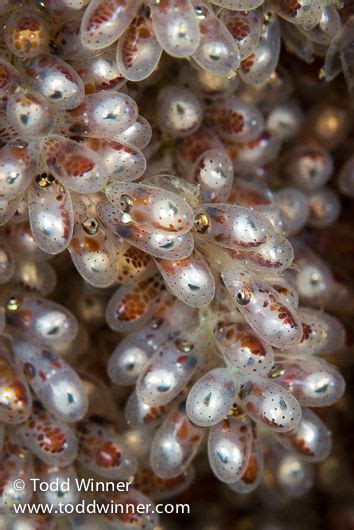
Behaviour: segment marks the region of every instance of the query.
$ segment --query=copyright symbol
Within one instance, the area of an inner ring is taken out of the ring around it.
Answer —
[[[16,479],[18,480],[15,480],[13,485],[15,490],[18,491],[20,491],[24,490],[25,486],[25,482],[21,479]]]

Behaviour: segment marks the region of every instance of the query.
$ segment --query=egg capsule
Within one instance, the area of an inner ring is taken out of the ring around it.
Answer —
[[[316,191],[309,196],[309,206],[310,214],[308,222],[308,225],[314,228],[324,228],[330,225],[336,221],[341,213],[341,204],[340,199],[337,193],[328,187],[325,187],[317,191]]]
[[[36,263],[47,261],[50,257],[50,255],[42,251],[37,244],[35,240],[28,220],[27,220],[16,223],[8,223],[4,228],[4,232],[6,236],[11,242],[12,249],[17,256],[24,259],[33,261]]]
[[[116,250],[117,254],[116,263],[117,273],[118,271],[117,279],[118,283],[125,285],[135,283],[138,279],[142,280],[152,275],[154,266],[150,256],[137,248],[126,243],[121,243]]]
[[[70,50],[67,50],[71,64],[81,78],[84,86],[85,94],[88,94],[102,90],[120,89],[126,82],[125,78],[118,67],[116,59],[116,53],[114,47],[110,47],[92,55],[91,54],[87,57],[79,57],[79,61],[76,56],[71,57]],[[81,46],[75,45],[75,51]],[[65,28],[65,24],[62,26]]]
[[[110,286],[116,281],[117,275],[116,259],[118,246],[105,228],[101,224],[96,217],[91,216],[89,211],[79,199],[75,199],[74,204],[74,208],[76,215],[73,234],[68,249],[74,264],[80,275],[91,285],[95,287],[102,288]]]
[[[117,53],[117,63],[120,70],[126,79],[135,82],[141,81],[149,77],[158,65],[162,53],[162,49],[157,39],[153,30],[150,9],[144,6],[140,10],[118,42]]]
[[[159,307],[165,297],[165,288],[163,280],[160,276],[155,275],[140,281],[133,285],[126,285],[119,287],[108,302],[106,310],[106,320],[110,328],[116,331],[126,332],[135,329],[147,321]]]
[[[247,465],[242,475],[236,482],[230,483],[228,485],[232,491],[242,494],[248,494],[255,490],[260,484],[263,477],[264,465],[264,461],[263,448],[259,436],[258,436],[256,427],[253,423],[252,428],[252,440],[250,454]]]
[[[132,0],[129,4],[123,3],[119,0],[113,0],[108,2],[105,0],[93,0],[89,5],[82,18],[80,31],[81,35],[81,39],[85,47],[91,50],[99,50],[109,46],[121,36],[133,18],[140,4],[140,0]]]
[[[107,370],[110,378],[113,382],[119,385],[130,385],[134,384],[148,361],[164,342],[166,342],[172,330],[163,317],[157,316],[144,326],[133,334],[129,335],[122,340],[114,350],[108,362]]]
[[[20,436],[27,448],[31,450],[40,460],[51,466],[57,466],[61,467],[70,465],[75,459],[77,455],[77,442],[75,434],[67,424],[51,415],[46,411],[38,409],[34,411],[32,415],[27,422],[22,425],[20,429]]]
[[[49,254],[58,254],[67,248],[73,234],[74,216],[70,193],[51,175],[45,172],[37,175],[34,183],[30,186],[28,193],[28,201],[30,226],[34,237],[39,247],[45,252]]]
[[[71,422],[75,422],[81,419],[86,414],[88,406],[88,398],[83,383],[75,371],[60,357],[51,351],[24,341],[15,341],[13,345],[16,362],[22,369],[27,378],[31,387],[39,399],[49,412],[62,421]]]
[[[294,261],[296,269],[286,272],[288,280],[298,293],[301,304],[322,307],[331,301],[334,294],[335,284],[333,274],[328,266],[313,250],[304,243],[300,241],[293,241],[292,244],[295,252]]]
[[[117,434],[112,426],[104,421],[89,421],[80,425],[78,433],[79,448],[78,461],[90,471],[108,479],[119,480],[127,480],[134,474],[137,464],[135,456],[125,444],[120,436]]]
[[[198,25],[194,12],[192,3],[188,0],[164,0],[164,2],[153,2],[151,6],[152,26],[156,37],[160,45],[166,52],[174,57],[188,57],[193,54],[198,46],[200,37]]]
[[[292,360],[279,359],[270,375],[272,379],[285,388],[294,395],[301,405],[312,407],[320,407],[329,406],[333,404],[341,398],[345,389],[345,383],[342,376],[336,367],[315,356],[310,359],[298,359]]]
[[[237,270],[230,265],[226,267],[222,273],[222,277],[226,287],[237,307],[248,323],[257,334],[264,340],[273,346],[279,348],[286,348],[299,343],[302,336],[302,326],[299,318],[291,305],[287,303],[281,295],[267,283],[259,280],[254,276],[241,270]]]
[[[197,49],[193,52],[192,57],[197,64],[202,68],[216,75],[224,77],[233,77],[235,74],[240,64],[240,54],[239,49],[234,39],[224,24],[220,19],[215,16],[212,8],[199,0],[195,0],[193,3],[197,19],[199,23],[200,41]]]
[[[284,162],[282,166],[282,172],[283,178],[305,191],[310,192],[318,190],[325,184],[332,174],[334,166],[332,156],[323,147],[316,145],[311,145],[307,146],[301,146],[295,147],[289,152],[285,156]]]
[[[204,239],[208,239],[217,244],[227,248],[244,249],[252,249],[261,245],[266,242],[273,232],[271,225],[264,216],[247,208],[237,206],[230,204],[205,204],[200,207],[200,212],[197,214],[195,224],[197,231],[201,234]]]
[[[128,181],[136,180],[144,174],[146,169],[146,161],[142,152],[134,146],[129,144],[111,140],[102,140],[98,151],[101,156],[106,169],[109,175],[109,181],[119,180]]]
[[[240,142],[228,145],[228,153],[233,163],[234,170],[241,174],[247,175],[253,168],[263,166],[274,160],[278,155],[281,145],[280,138],[266,130],[263,130],[255,140]]]
[[[262,13],[262,9],[252,9],[245,11],[235,10],[233,6],[232,9],[226,5],[224,6],[229,8],[222,10],[220,14],[220,19],[225,25],[228,30],[235,40],[239,48],[241,61],[242,60],[246,59],[255,49],[261,36],[263,23]],[[229,3],[222,0],[219,2],[212,2],[219,5]],[[231,0],[230,4],[243,3]],[[252,3],[261,3],[256,1]]]
[[[273,381],[252,376],[248,378],[246,377],[241,378],[239,385],[239,389],[236,395],[236,401],[249,416],[256,422],[268,427],[277,432],[286,432],[294,429],[301,419],[301,408],[297,400],[292,393]]]
[[[326,45],[330,45],[333,39],[334,39],[341,27],[341,21],[337,6],[333,5],[326,5],[322,7],[322,12],[321,17],[318,23],[311,29],[305,32],[302,27],[299,27],[300,31],[304,33],[312,42],[319,44]]]
[[[51,174],[62,184],[70,190],[80,193],[93,193],[101,190],[107,182],[108,175],[100,156],[91,149],[77,142],[58,135],[53,134],[47,136],[43,141],[41,145],[41,152],[43,159]]]
[[[188,417],[186,413],[185,402],[182,402],[172,410],[156,433],[151,447],[150,460],[152,470],[158,476],[164,479],[169,479],[174,478],[184,472],[195,456],[203,440],[205,433],[204,429],[193,424]]]
[[[298,233],[306,224],[310,214],[308,200],[305,193],[295,188],[286,187],[275,193],[275,203],[286,219],[286,235],[292,235]]]
[[[29,417],[32,406],[32,397],[25,379],[21,373],[16,367],[11,360],[12,354],[6,343],[2,340],[0,343],[0,418],[4,423],[13,424],[22,423]]]
[[[54,125],[54,119],[53,112],[44,97],[32,91],[26,91],[19,89],[8,97],[6,108],[6,114],[8,122],[18,133],[22,138],[30,140],[34,138],[44,136],[50,133]]]
[[[135,391],[130,396],[127,401],[125,409],[125,419],[130,428],[134,429],[137,428],[150,428],[154,427],[160,423],[165,415],[168,409],[165,405],[160,406],[150,405],[141,401],[138,397]]]
[[[142,401],[150,405],[160,406],[165,405],[175,398],[190,380],[195,372],[200,359],[201,351],[200,353],[201,344],[199,338],[193,339],[189,333],[187,338],[184,334],[164,343],[150,359],[145,366],[138,379],[136,387],[137,396]]]
[[[292,1],[271,0],[272,5],[278,15],[288,21],[300,26],[305,30],[311,30],[320,23],[323,12],[323,3],[319,0],[298,0],[295,5]]]
[[[100,219],[106,225],[118,236],[124,239],[142,251],[157,258],[176,260],[185,258],[192,254],[194,246],[194,240],[192,234],[188,232],[180,234],[170,233],[157,229],[152,231],[144,229],[135,222],[131,221],[127,223],[124,222],[126,218],[119,212],[121,211],[108,202],[104,201],[98,205],[97,212]]]
[[[208,120],[215,128],[222,140],[233,142],[246,141],[250,141],[256,139],[262,131],[264,127],[264,120],[262,114],[256,105],[243,100],[234,95],[227,95],[226,97],[217,99],[207,106],[206,111],[206,115]]]
[[[222,368],[216,368],[207,373],[195,383],[188,395],[186,406],[187,413],[191,421],[197,425],[204,427],[215,425],[225,418],[226,418],[234,403],[236,387],[228,369]]]
[[[47,25],[41,16],[34,10],[24,7],[12,13],[6,23],[5,31],[4,35],[6,44],[11,53],[21,58],[30,58],[46,52],[49,42],[49,33]]]
[[[284,298],[287,304],[288,304],[296,310],[298,309],[299,305],[299,299],[298,295],[296,291],[285,278],[284,278],[279,275],[276,274],[264,277],[264,280],[268,282],[271,286],[276,291]]]
[[[57,283],[57,276],[54,268],[50,264],[45,262],[39,263],[23,259],[16,262],[16,266],[12,280],[16,289],[21,289],[29,293],[34,293],[40,296],[46,296],[53,291]]]
[[[176,149],[176,156],[179,166],[181,166],[186,173],[190,173],[191,167],[204,152],[211,149],[217,149],[222,151],[226,151],[223,144],[215,133],[209,128],[201,126],[198,131],[184,138],[178,138],[175,145]]]
[[[245,59],[241,62],[240,67],[239,74],[243,82],[250,85],[259,85],[267,81],[273,73],[278,63],[281,45],[280,23],[274,13],[268,12],[265,17],[263,24],[262,33],[257,45],[253,52]]]
[[[39,470],[39,477],[42,483],[55,484],[55,491],[48,490],[39,492],[40,501],[43,503],[52,505],[56,509],[60,509],[61,505],[65,511],[65,506],[75,506],[80,499],[80,494],[77,487],[77,483],[79,480],[73,466],[59,467],[54,466],[42,465]],[[70,488],[67,487],[69,482]]]
[[[153,186],[142,184],[114,182],[107,187],[106,191],[107,199],[121,212],[121,221],[128,225],[129,230],[129,223],[133,221],[145,229],[150,231],[159,230],[181,234],[187,232],[192,228],[194,221],[194,215],[191,208],[184,199],[173,193]]]
[[[188,305],[195,307],[202,307],[210,304],[215,295],[215,281],[211,271],[202,255],[195,250],[192,255],[184,259],[175,261],[163,259],[155,259],[156,264],[164,279],[167,287],[174,295]]]
[[[124,143],[127,143],[136,147],[140,150],[144,148],[150,143],[152,135],[152,130],[150,125],[148,121],[143,117],[139,115],[134,123],[124,131],[117,136],[116,139]]]
[[[272,367],[274,362],[274,355],[271,346],[262,340],[246,323],[240,322],[228,322],[226,318],[226,322],[218,321],[213,330],[214,337],[218,348],[222,353],[227,364],[233,369],[239,372],[253,374],[266,375]]]
[[[216,149],[205,151],[196,161],[190,173],[190,180],[194,183],[200,186],[200,190],[202,201],[206,203],[220,203],[227,201],[232,187],[234,174],[232,163],[226,152]]]
[[[78,329],[78,325],[76,320],[72,313],[64,307],[57,303],[37,296],[29,295],[24,295],[14,292],[8,296],[6,304],[6,315],[7,323],[19,333],[32,342],[43,345],[49,348],[54,348],[61,345],[70,343],[76,336]]]
[[[19,63],[23,70],[32,89],[37,91],[46,98],[58,108],[67,109],[71,109],[77,107],[82,101],[84,97],[84,87],[81,79],[75,70],[67,63],[58,57],[49,54],[39,56],[30,60]]]
[[[345,341],[345,331],[340,321],[334,317],[319,310],[300,307],[298,314],[302,324],[303,332],[302,338],[300,343],[286,350],[286,354],[292,354],[305,357],[314,354],[332,353],[340,350],[344,347]]]
[[[266,241],[258,247],[241,250],[239,249],[229,249],[228,253],[233,260],[238,260],[246,269],[250,269],[253,271],[268,274],[277,274],[291,266],[294,256],[294,252],[290,242],[283,236],[279,234],[274,234]]]
[[[74,109],[67,111],[65,118],[66,122],[64,126],[68,131],[68,133],[77,136],[84,136],[96,138],[109,138],[115,135],[120,134],[134,123],[138,116],[138,110],[135,101],[129,96],[124,93],[111,90],[101,91],[86,95],[82,103]]]
[[[173,85],[168,85],[160,91],[157,101],[157,118],[159,126],[168,134],[173,137],[186,136],[197,131],[201,123],[203,115],[202,109],[199,100],[192,91],[182,87]]]
[[[35,171],[36,165],[35,153],[34,146],[29,142],[20,139],[6,143],[0,150],[0,171],[1,199],[8,201],[13,200],[26,190],[30,183]],[[14,214],[13,208],[11,209],[10,216]],[[11,203],[5,206],[11,207]],[[6,221],[7,216],[6,213],[4,221]],[[16,211],[16,205],[14,202],[14,207]]]
[[[250,455],[252,439],[252,435],[250,421],[235,417],[229,417],[211,428],[209,432],[208,443],[208,456],[210,465],[213,472],[220,481],[227,483],[232,483],[240,479],[246,469]]]
[[[314,470],[311,464],[302,460],[298,455],[291,454],[277,443],[269,443],[268,453],[266,457],[266,467],[272,470],[271,474],[265,475],[267,486],[272,489],[274,493],[287,496],[289,498],[300,498],[304,496],[313,485],[314,481]]]
[[[327,458],[330,452],[332,444],[331,439],[331,434],[327,429],[325,425],[320,418],[309,409],[304,407],[302,410],[302,417],[296,428],[289,432],[284,434],[278,434],[277,438],[282,445],[287,449],[298,456],[302,460],[308,462],[315,463],[323,461]]]

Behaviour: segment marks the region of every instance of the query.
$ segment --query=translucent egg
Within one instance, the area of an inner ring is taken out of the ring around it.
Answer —
[[[28,194],[30,226],[34,237],[39,247],[45,252],[49,254],[57,254],[66,249],[72,237],[74,222],[74,216],[70,194],[51,174],[43,173],[36,177],[34,184],[29,189]]]
[[[165,291],[165,287],[162,278],[156,275],[140,281],[133,285],[126,285],[118,288],[109,301],[106,310],[106,320],[110,328],[117,331],[125,332],[136,329],[147,321],[158,308],[164,299]]]
[[[240,77],[246,84],[257,85],[264,83],[268,80],[276,68],[279,58],[281,43],[280,36],[280,25],[276,15],[270,12],[265,15],[261,37],[255,49],[248,57],[241,62],[239,73]]]
[[[6,307],[6,315],[7,323],[22,335],[37,344],[44,345],[49,348],[58,346],[70,343],[75,337],[78,331],[78,325],[76,320],[72,313],[64,307],[53,301],[31,295],[23,295],[15,292],[7,298]]]
[[[313,357],[310,359],[292,360],[276,364],[273,372],[271,376],[276,382],[289,390],[298,400],[302,405],[312,407],[319,407],[330,406],[341,398],[345,389],[345,383],[343,378],[336,367],[318,358]]]
[[[206,4],[198,0],[194,0],[193,5],[199,23],[200,41],[197,49],[193,52],[192,57],[199,66],[216,75],[224,77],[230,77],[234,76],[240,64],[240,54],[239,49],[234,39],[224,24],[214,14],[213,10]]]
[[[38,137],[47,135],[53,129],[53,114],[47,102],[43,97],[32,92],[27,92],[20,90],[10,95],[7,102],[6,113],[9,124],[17,131],[22,138],[32,139]]]
[[[281,295],[267,283],[259,280],[250,274],[230,267],[226,269],[222,272],[222,277],[226,287],[239,310],[253,330],[264,340],[273,346],[279,348],[286,348],[299,343],[302,336],[302,328],[300,320],[298,316],[291,305],[287,303]]]
[[[49,41],[49,33],[47,25],[41,17],[33,10],[24,7],[12,13],[6,23],[5,32],[5,42],[10,51],[15,55],[22,58],[30,58],[46,52]]]
[[[198,46],[200,37],[197,19],[195,16],[193,6],[190,0],[165,0],[162,2],[152,2],[151,8],[152,20],[152,26],[156,37],[161,47],[169,54],[175,57],[187,57],[193,54]]]
[[[108,479],[115,480],[128,480],[135,472],[137,465],[136,459],[132,452],[126,445],[121,437],[117,434],[112,426],[104,420],[95,422],[85,422],[81,424],[78,433],[79,448],[78,461],[91,472]]]
[[[195,250],[192,255],[186,258],[177,261],[155,258],[156,264],[164,279],[167,287],[174,295],[188,305],[195,307],[202,307],[210,304],[215,294],[215,282],[211,271],[202,255]]]
[[[77,107],[82,101],[84,97],[84,86],[77,72],[68,64],[59,58],[52,55],[41,55],[31,60],[23,63],[23,69],[32,88],[37,91],[51,102],[60,108],[69,109]]]
[[[255,422],[259,422],[277,432],[287,432],[295,428],[301,419],[301,408],[297,400],[292,393],[274,382],[267,379],[255,378],[241,378],[239,390],[236,396],[237,401],[243,409]]]
[[[242,100],[236,96],[229,95],[224,98],[220,98],[213,101],[206,109],[206,115],[208,119],[215,128],[221,139],[232,142],[245,141],[250,141],[256,139],[262,131],[264,127],[264,119],[258,107]]]
[[[130,23],[134,16],[140,4],[140,0],[132,0],[128,5],[118,0],[113,0],[108,2],[105,0],[93,0],[85,11],[84,15],[81,22],[81,38],[84,46],[92,50],[99,50],[107,47],[117,40],[122,34]]]
[[[160,406],[165,405],[175,398],[190,380],[195,372],[202,352],[200,350],[201,345],[199,341],[182,335],[163,344],[158,350],[148,361],[140,375],[137,382],[136,389],[137,395],[140,400],[150,405]]]
[[[167,232],[180,233],[188,232],[194,223],[194,215],[192,210],[185,200],[177,195],[159,188],[143,184],[114,182],[106,188],[106,194],[108,199],[120,212],[121,222],[127,225],[128,229],[131,221],[135,221],[137,224],[150,231],[157,230],[162,230]]]
[[[119,69],[128,80],[136,82],[148,78],[158,65],[162,53],[162,49],[155,35],[152,25],[152,21],[150,13],[150,9],[144,6],[139,12],[137,17],[133,19],[128,28],[118,41],[117,54],[117,61]]]
[[[150,460],[152,470],[158,476],[165,479],[175,478],[185,471],[195,456],[203,440],[205,433],[204,429],[193,424],[188,417],[186,411],[185,402],[181,402],[177,407],[172,410],[156,433],[151,447]]]
[[[101,190],[104,186],[108,178],[107,170],[104,166],[100,156],[91,149],[74,141],[58,135],[53,134],[46,137],[43,141],[41,147],[41,152],[45,163],[49,170],[58,181],[68,188],[79,193],[93,193]]]
[[[260,375],[266,375],[273,366],[274,356],[272,348],[259,337],[246,323],[240,322],[228,322],[226,318],[226,322],[222,321],[218,321],[215,326],[213,331],[217,346],[222,353],[226,361],[232,368],[238,372],[247,373],[256,373]]]
[[[189,90],[182,87],[171,85],[163,88],[158,97],[157,104],[157,117],[159,125],[165,132],[174,137],[181,136],[186,136],[195,132],[199,127],[201,123],[203,115],[201,106],[197,97]]]
[[[284,447],[297,455],[301,460],[314,463],[323,461],[327,458],[330,452],[332,444],[331,439],[331,434],[327,429],[325,425],[320,418],[309,409],[303,407],[302,412],[302,417],[296,428],[287,433],[277,435],[277,438]]]
[[[81,380],[74,370],[63,360],[51,351],[24,341],[15,341],[13,345],[16,361],[21,367],[28,380],[31,387],[46,409],[56,417],[63,421],[70,422],[75,422],[83,418],[87,411],[88,405],[88,400],[86,391]]]
[[[155,352],[159,349],[162,344],[168,340],[168,336],[171,331],[165,320],[160,317],[156,317],[140,329],[131,335],[129,335],[122,340],[114,350],[108,362],[107,369],[110,379],[115,383],[119,385],[130,385],[134,384],[148,361]]]
[[[212,202],[214,203],[227,201],[232,187],[234,173],[232,163],[226,152],[216,149],[212,149],[204,152],[196,161],[191,171],[190,180],[194,183],[199,185],[202,201],[206,203]]]
[[[73,431],[67,424],[51,415],[47,412],[43,410],[36,410],[32,415],[28,421],[21,426],[20,431],[21,438],[27,447],[42,461],[51,466],[57,466],[61,467],[69,465],[76,459],[78,449],[76,437]]]
[[[133,124],[136,120],[138,116],[137,106],[134,100],[129,96],[123,93],[110,90],[106,90],[86,95],[82,103],[74,109],[69,111],[66,115],[66,126],[70,134],[81,136],[86,136],[96,138],[102,138],[111,137],[121,133]]]
[[[197,425],[204,427],[215,425],[225,418],[226,418],[234,403],[236,387],[230,372],[224,368],[216,368],[207,373],[195,383],[188,395],[186,406],[187,413],[191,421]]]
[[[252,440],[252,434],[250,422],[244,419],[233,417],[228,417],[210,429],[208,441],[208,452],[209,462],[213,472],[220,481],[227,483],[232,483],[240,479],[246,470],[250,455]]]

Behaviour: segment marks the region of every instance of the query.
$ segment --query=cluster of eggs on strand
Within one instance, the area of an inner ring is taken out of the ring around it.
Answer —
[[[319,104],[311,98],[311,82],[299,80],[307,108],[297,96],[291,76],[279,64],[281,45],[305,64],[322,57],[321,83],[326,86],[343,72],[349,90],[353,90],[351,49],[354,23],[345,2],[254,0],[163,0],[144,3],[138,0],[48,0],[16,2],[0,0],[0,19],[4,29],[0,42],[0,423],[2,451],[0,508],[9,511],[14,502],[77,503],[79,492],[34,495],[28,478],[38,476],[45,480],[89,474],[109,480],[132,480],[129,492],[103,498],[99,502],[152,503],[184,491],[194,479],[193,460],[205,446],[212,472],[235,493],[252,493],[262,482],[266,447],[275,471],[290,454],[299,467],[324,460],[331,450],[331,434],[313,408],[333,405],[344,394],[344,378],[324,357],[345,347],[345,329],[331,313],[349,298],[347,286],[337,281],[323,259],[300,238],[304,227],[319,231],[337,221],[342,203],[330,179],[337,170],[338,190],[345,195],[354,197],[354,160],[351,152],[339,168],[333,152],[346,141],[352,110],[331,97]],[[156,528],[157,518],[152,509],[146,514],[102,516],[102,528]],[[289,481],[287,494],[301,494],[311,482],[311,465],[303,468],[303,484]],[[97,346],[107,348],[94,334],[106,322],[110,355],[97,360]],[[56,520],[43,515],[29,519],[29,529],[55,528]],[[72,297],[64,284],[76,283],[65,249],[83,282]],[[15,477],[25,480],[26,488],[19,493],[12,488]],[[86,522],[67,517],[72,529],[85,528]],[[16,529],[22,518],[10,516],[7,529]]]

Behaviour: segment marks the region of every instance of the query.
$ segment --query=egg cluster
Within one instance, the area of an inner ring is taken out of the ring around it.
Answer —
[[[14,515],[13,503],[78,503],[83,492],[33,493],[30,477],[48,480],[82,476],[134,483],[130,491],[101,497],[99,503],[151,503],[150,513],[100,516],[91,528],[103,529],[158,528],[152,502],[168,499],[199,482],[192,459],[207,459],[214,475],[236,494],[251,493],[261,484],[265,469],[287,495],[300,496],[312,485],[313,464],[325,460],[331,451],[331,435],[316,409],[333,405],[342,397],[346,383],[337,368],[325,358],[345,348],[345,328],[333,314],[351,298],[351,287],[340,281],[308,242],[308,234],[325,230],[341,216],[341,195],[354,198],[354,159],[350,141],[352,122],[354,7],[352,1],[286,0],[86,0],[0,0],[0,205],[0,425],[2,452],[0,474],[0,525],[7,530],[23,530],[24,517]],[[41,514],[26,516],[26,530],[55,529],[64,522],[73,530],[90,528],[90,516],[60,518]],[[13,482],[20,477],[27,487],[17,492]]]

